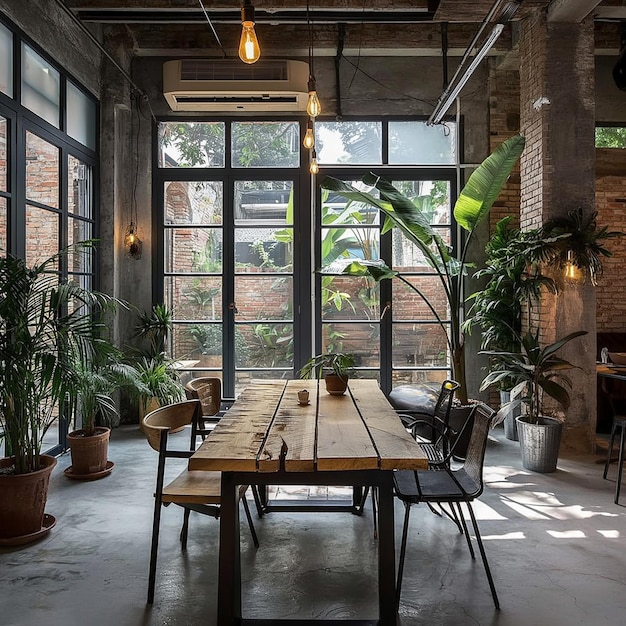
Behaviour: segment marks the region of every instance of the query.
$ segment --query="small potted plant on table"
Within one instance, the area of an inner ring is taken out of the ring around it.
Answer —
[[[352,374],[355,363],[354,355],[350,353],[325,353],[313,357],[301,368],[300,373],[301,378],[320,378],[324,375],[327,390],[330,395],[341,395],[345,393],[350,375]]]

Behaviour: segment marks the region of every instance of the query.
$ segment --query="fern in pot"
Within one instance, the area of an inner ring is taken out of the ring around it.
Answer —
[[[499,412],[500,419],[504,419],[509,412],[521,403],[525,409],[524,414],[517,418],[518,432],[522,457],[522,464],[527,469],[540,472],[555,472],[562,431],[562,424],[560,420],[546,415],[544,404],[546,397],[553,399],[566,411],[569,407],[571,382],[564,372],[577,366],[557,355],[560,350],[571,341],[581,336],[586,335],[587,331],[575,331],[549,345],[541,345],[539,330],[528,332],[520,338],[520,352],[490,350],[482,353],[497,359],[498,366],[486,376],[481,385],[481,391],[505,379],[514,379],[519,382],[510,394],[514,399]]]

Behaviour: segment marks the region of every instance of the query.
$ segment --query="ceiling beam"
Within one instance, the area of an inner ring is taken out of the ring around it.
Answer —
[[[580,22],[588,16],[601,2],[601,0],[552,0],[548,8],[547,20],[550,22],[560,22],[575,23]]]

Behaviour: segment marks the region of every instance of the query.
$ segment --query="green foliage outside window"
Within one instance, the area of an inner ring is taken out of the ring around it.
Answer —
[[[595,130],[595,148],[626,148],[626,127],[597,127]]]

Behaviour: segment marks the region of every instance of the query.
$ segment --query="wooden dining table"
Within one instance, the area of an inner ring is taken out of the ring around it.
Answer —
[[[238,485],[302,485],[378,487],[378,619],[349,620],[351,624],[393,626],[397,623],[395,565],[393,470],[428,468],[427,459],[419,446],[405,429],[375,380],[353,379],[344,395],[337,396],[326,393],[323,380],[255,381],[245,388],[209,436],[189,460],[189,471],[205,470],[222,472],[218,587],[218,625],[291,623],[303,624],[302,620],[291,620],[242,618]],[[303,389],[309,390],[309,404],[299,404],[297,392]]]

